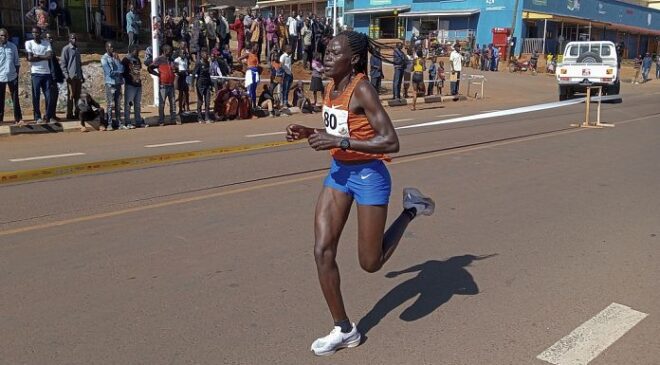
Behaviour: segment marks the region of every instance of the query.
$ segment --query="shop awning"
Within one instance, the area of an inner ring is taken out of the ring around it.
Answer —
[[[404,12],[409,11],[411,7],[410,5],[404,5],[400,6],[379,7],[367,8],[358,8],[345,11],[344,14],[374,14],[383,13]]]
[[[470,16],[478,13],[481,11],[478,9],[468,9],[464,10],[453,10],[431,11],[413,11],[405,13],[400,15],[402,17],[459,17]]]
[[[588,19],[564,16],[526,11],[523,11],[523,20],[542,20],[546,19],[555,22],[561,22],[583,26],[590,26],[596,28],[604,28],[637,34],[645,34],[658,36],[660,34],[660,30],[626,25],[614,23],[601,22]]]

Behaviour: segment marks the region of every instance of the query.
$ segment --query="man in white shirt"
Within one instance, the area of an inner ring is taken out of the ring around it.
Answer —
[[[293,81],[293,76],[291,67],[292,63],[291,56],[291,45],[284,46],[284,51],[280,58],[281,67],[284,72],[282,83],[282,91],[281,89],[282,97],[282,105],[285,107],[289,107],[288,98],[290,88]]]
[[[35,121],[39,124],[43,123],[40,107],[40,89],[43,93],[46,104],[45,112],[45,122],[49,123],[52,116],[49,114],[51,101],[50,95],[50,91],[52,79],[51,72],[49,65],[49,61],[52,55],[52,49],[50,43],[42,38],[41,28],[36,27],[32,27],[33,40],[25,41],[25,48],[27,55],[27,59],[31,66],[30,70],[31,74],[32,88],[32,101]]]
[[[458,43],[454,45],[454,49],[450,55],[450,62],[451,74],[450,83],[451,95],[458,95],[459,91],[460,76],[462,69],[463,58],[460,52],[460,46]]]
[[[289,44],[292,50],[292,56],[294,60],[299,60],[301,55],[296,54],[299,47],[298,42],[299,38],[297,14],[294,10],[287,20],[286,24],[288,28],[289,38]]]

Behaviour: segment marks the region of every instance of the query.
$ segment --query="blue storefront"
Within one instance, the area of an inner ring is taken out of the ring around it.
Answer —
[[[514,9],[516,0],[346,0],[344,11],[346,24],[375,38],[390,38],[409,39],[414,32],[423,35],[433,32],[443,35],[445,41],[464,41],[470,39],[480,45],[493,43],[493,28],[514,28],[515,53],[529,52],[533,49],[545,49],[546,53],[555,53],[568,41],[581,39],[606,40],[626,43],[626,57],[632,57],[645,52],[657,52],[660,33],[660,11],[615,0],[518,0],[518,9]]]

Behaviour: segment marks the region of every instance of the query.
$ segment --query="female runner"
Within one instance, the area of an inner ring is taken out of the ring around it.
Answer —
[[[332,79],[326,89],[323,110],[324,129],[316,129],[294,124],[287,126],[287,140],[292,141],[307,138],[310,146],[316,150],[330,150],[332,157],[331,166],[318,200],[315,215],[315,243],[314,252],[321,288],[336,326],[327,336],[319,338],[312,343],[311,350],[317,355],[331,355],[341,348],[358,346],[361,340],[360,332],[347,316],[340,289],[340,276],[335,258],[339,239],[354,199],[357,203],[358,219],[358,252],[360,265],[366,272],[377,272],[391,256],[398,244],[408,224],[419,214],[430,215],[434,212],[434,202],[414,188],[404,188],[403,211],[385,233],[385,229],[391,185],[390,175],[383,162],[391,159],[385,154],[399,152],[399,141],[391,120],[379,101],[378,94],[365,75],[368,62],[368,51],[373,54],[375,46],[383,47],[361,33],[345,30],[330,41],[324,59],[325,75]]]

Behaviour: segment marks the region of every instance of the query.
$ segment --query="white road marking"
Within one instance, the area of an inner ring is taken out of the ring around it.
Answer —
[[[415,120],[412,118],[404,118],[402,119],[398,119],[392,120],[393,123],[404,122]]]
[[[445,114],[441,115],[435,116],[441,118],[446,117],[450,117],[461,116],[461,114]]]
[[[59,154],[53,155],[37,156],[33,157],[21,158],[9,159],[10,162],[15,162],[30,161],[35,160],[50,159],[68,157],[85,155],[86,154],[81,152],[77,152],[75,153]]]
[[[245,137],[251,138],[256,137],[266,136],[279,135],[286,134],[286,132],[282,131],[278,132],[274,132],[257,134],[246,135]]]
[[[203,141],[197,140],[192,140],[188,141],[185,141],[168,143],[160,144],[147,145],[143,146],[146,148],[153,148],[171,146],[182,145],[189,144],[200,143]]]
[[[405,129],[430,126],[455,123],[478,120],[525,113],[562,107],[577,104],[583,103],[586,98],[579,98],[565,101],[540,104],[492,112],[485,113],[467,116],[422,123],[398,127],[395,129]]]
[[[493,110],[480,111],[480,113],[484,113],[495,112],[502,111],[498,109],[495,109]]]
[[[543,360],[555,365],[586,365],[616,341],[648,315],[621,304],[613,303],[602,311],[575,329],[571,333],[537,356],[538,359]]]

